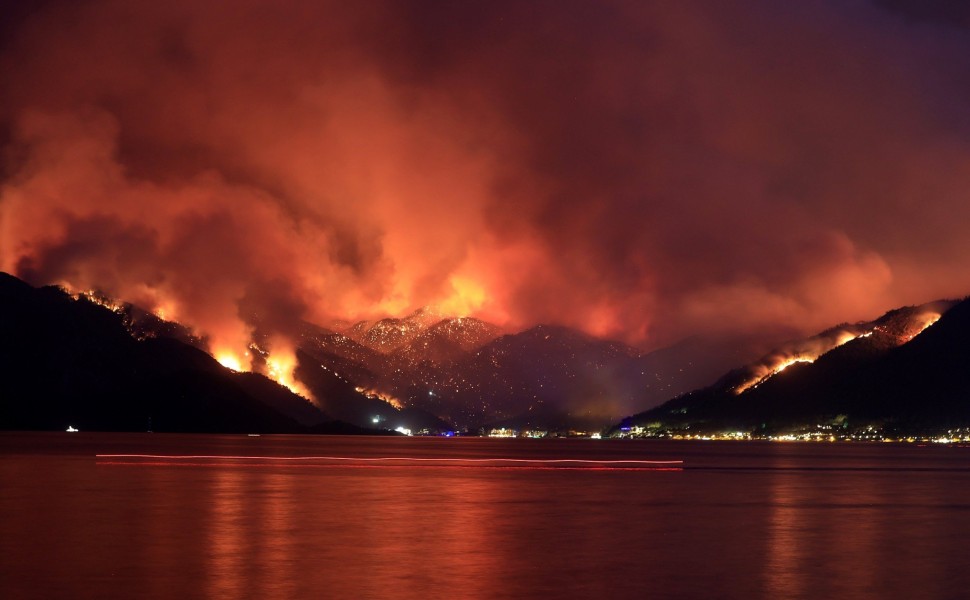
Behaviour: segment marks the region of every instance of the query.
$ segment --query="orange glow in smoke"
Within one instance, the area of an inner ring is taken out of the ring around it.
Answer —
[[[223,366],[233,371],[240,372],[244,370],[241,360],[236,354],[226,351],[221,351],[214,354],[215,359]]]
[[[154,308],[153,313],[160,319],[167,321],[177,322],[178,319],[176,305],[172,302],[166,302],[158,305]]]
[[[470,315],[481,309],[488,299],[488,295],[484,287],[472,279],[456,275],[450,278],[449,283],[454,292],[437,306],[444,315],[460,317]]]

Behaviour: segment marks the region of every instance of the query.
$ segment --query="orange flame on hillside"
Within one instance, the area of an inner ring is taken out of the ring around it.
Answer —
[[[812,363],[822,355],[857,338],[871,335],[871,332],[861,332],[845,330],[841,330],[833,337],[817,337],[803,343],[802,347],[786,352],[777,352],[764,358],[761,363],[753,367],[751,376],[734,390],[735,395],[739,395],[750,389],[754,388],[770,378],[796,363]]]
[[[404,407],[403,403],[397,398],[375,389],[366,389],[362,387],[356,387],[355,391],[362,394],[371,399],[378,399],[387,403],[397,410],[402,410]]]
[[[214,358],[224,367],[236,372],[240,372],[245,370],[239,357],[234,353],[227,351],[223,351],[214,353]]]
[[[909,341],[922,333],[940,319],[942,315],[940,313],[932,312],[920,316],[918,330],[914,333],[908,336],[904,341]]]
[[[737,396],[756,387],[768,379],[796,363],[812,363],[822,355],[857,338],[869,337],[877,331],[894,337],[897,345],[909,342],[938,321],[942,314],[933,310],[916,316],[906,323],[905,329],[901,331],[884,325],[861,324],[840,330],[834,335],[822,335],[800,343],[796,348],[776,352],[769,355],[751,369],[751,376],[733,390]]]
[[[265,375],[296,394],[318,406],[318,402],[309,389],[296,379],[295,372],[298,362],[294,347],[282,338],[273,338],[271,346],[271,353],[266,356],[266,370]]]

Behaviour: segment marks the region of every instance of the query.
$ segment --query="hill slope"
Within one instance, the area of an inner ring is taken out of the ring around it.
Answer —
[[[85,430],[245,432],[298,432],[324,423],[328,418],[308,402],[262,376],[228,371],[203,351],[172,338],[148,336],[140,340],[134,338],[124,322],[131,312],[112,310],[83,296],[75,298],[54,286],[36,289],[15,278],[0,272],[0,429],[64,430],[69,424]]]
[[[756,363],[730,372],[713,385],[678,397],[658,407],[630,417],[622,425],[626,427],[639,426],[654,430],[722,431],[732,429],[751,431],[796,430],[835,424],[843,428],[874,425],[887,430],[910,431],[966,426],[970,420],[970,301],[941,302],[893,310],[875,321],[837,327],[768,355]]]

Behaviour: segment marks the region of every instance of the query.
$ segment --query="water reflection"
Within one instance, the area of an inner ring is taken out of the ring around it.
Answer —
[[[950,562],[947,557],[957,550],[946,530],[957,523],[948,523],[944,515],[951,511],[938,503],[947,496],[943,490],[926,490],[926,483],[941,487],[960,478],[932,475],[921,486],[919,472],[896,471],[880,463],[863,463],[844,470],[805,471],[805,458],[785,456],[789,449],[780,450],[769,478],[768,553],[764,576],[767,595],[771,597],[798,598],[833,597],[843,598],[896,597],[934,597],[944,589],[952,589],[942,573]]]
[[[842,598],[868,597],[881,578],[878,547],[880,533],[879,506],[885,501],[879,475],[830,472],[799,472],[800,461],[783,455],[788,450],[781,450],[770,480],[769,550],[765,584],[771,596],[790,598],[817,597],[821,594]]]
[[[296,583],[301,576],[297,569],[296,558],[296,541],[302,529],[295,506],[296,500],[293,495],[293,476],[277,473],[270,473],[263,476],[263,498],[259,541],[261,550],[258,561],[263,567],[260,572],[257,597],[268,598],[296,598]]]
[[[210,597],[237,598],[241,596],[248,574],[245,554],[250,546],[259,541],[244,537],[245,530],[250,528],[252,520],[258,519],[258,513],[252,509],[254,503],[258,502],[259,494],[247,496],[252,493],[248,488],[248,474],[241,469],[226,468],[215,471],[211,488],[208,537],[208,571],[207,586]]]
[[[379,477],[362,477],[357,482],[358,501],[348,503],[356,509],[344,514],[344,521],[353,524],[350,528],[342,528],[334,543],[357,550],[347,563],[356,566],[362,575],[351,587],[375,596],[397,595],[401,597],[417,597],[433,589],[442,594],[456,583],[461,584],[461,595],[468,598],[491,597],[488,584],[493,574],[496,551],[488,537],[486,526],[494,517],[497,488],[494,481],[466,477],[454,472],[436,473],[425,469],[403,468]],[[349,595],[356,589],[344,589]]]
[[[793,487],[796,483],[792,474],[781,471],[774,476],[771,489],[769,523],[768,533],[769,545],[768,561],[766,570],[767,586],[770,595],[780,598],[794,598],[802,596],[804,592],[802,586],[804,578],[801,571],[805,554],[805,541],[801,533],[801,518],[799,509],[795,503],[799,500]]]
[[[57,456],[44,441],[45,454],[9,456],[0,451],[0,598],[89,597],[259,597],[485,598],[504,597],[759,597],[764,598],[959,597],[970,584],[963,558],[964,540],[970,537],[967,454],[926,454],[916,449],[792,445],[788,446],[678,444],[699,467],[680,472],[484,469],[479,468],[308,466],[210,461],[193,465],[96,463],[93,449],[82,456]],[[389,448],[382,439],[344,440],[303,438],[293,441],[256,440],[279,455],[356,453],[363,456],[386,456]],[[148,436],[170,454],[242,453],[251,439],[209,442],[203,435],[188,439]],[[602,445],[616,456],[655,456],[651,445]],[[584,445],[526,445],[525,457],[566,449],[581,457]],[[493,445],[453,446],[468,455],[494,456]]]
[[[331,596],[421,597],[431,590],[449,590],[458,582],[463,598],[495,597],[492,581],[503,547],[492,536],[496,510],[502,506],[501,489],[494,480],[479,478],[466,471],[435,472],[420,468],[368,469],[336,469],[308,473],[300,468],[281,471],[226,467],[208,471],[207,520],[204,539],[206,567],[204,577],[208,597],[234,597],[287,598],[326,591]]]

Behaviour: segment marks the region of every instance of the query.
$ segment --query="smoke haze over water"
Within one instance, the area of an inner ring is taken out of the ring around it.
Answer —
[[[906,2],[458,2],[125,2],[30,2],[6,17],[0,49],[0,114],[4,159],[0,209],[0,268],[32,281],[98,289],[181,320],[226,348],[245,348],[255,321],[285,337],[305,319],[317,323],[404,314],[429,303],[515,328],[542,322],[568,325],[653,348],[696,333],[765,330],[809,332],[841,321],[871,318],[890,307],[969,292],[970,220],[970,32],[965,10],[919,11]]]

